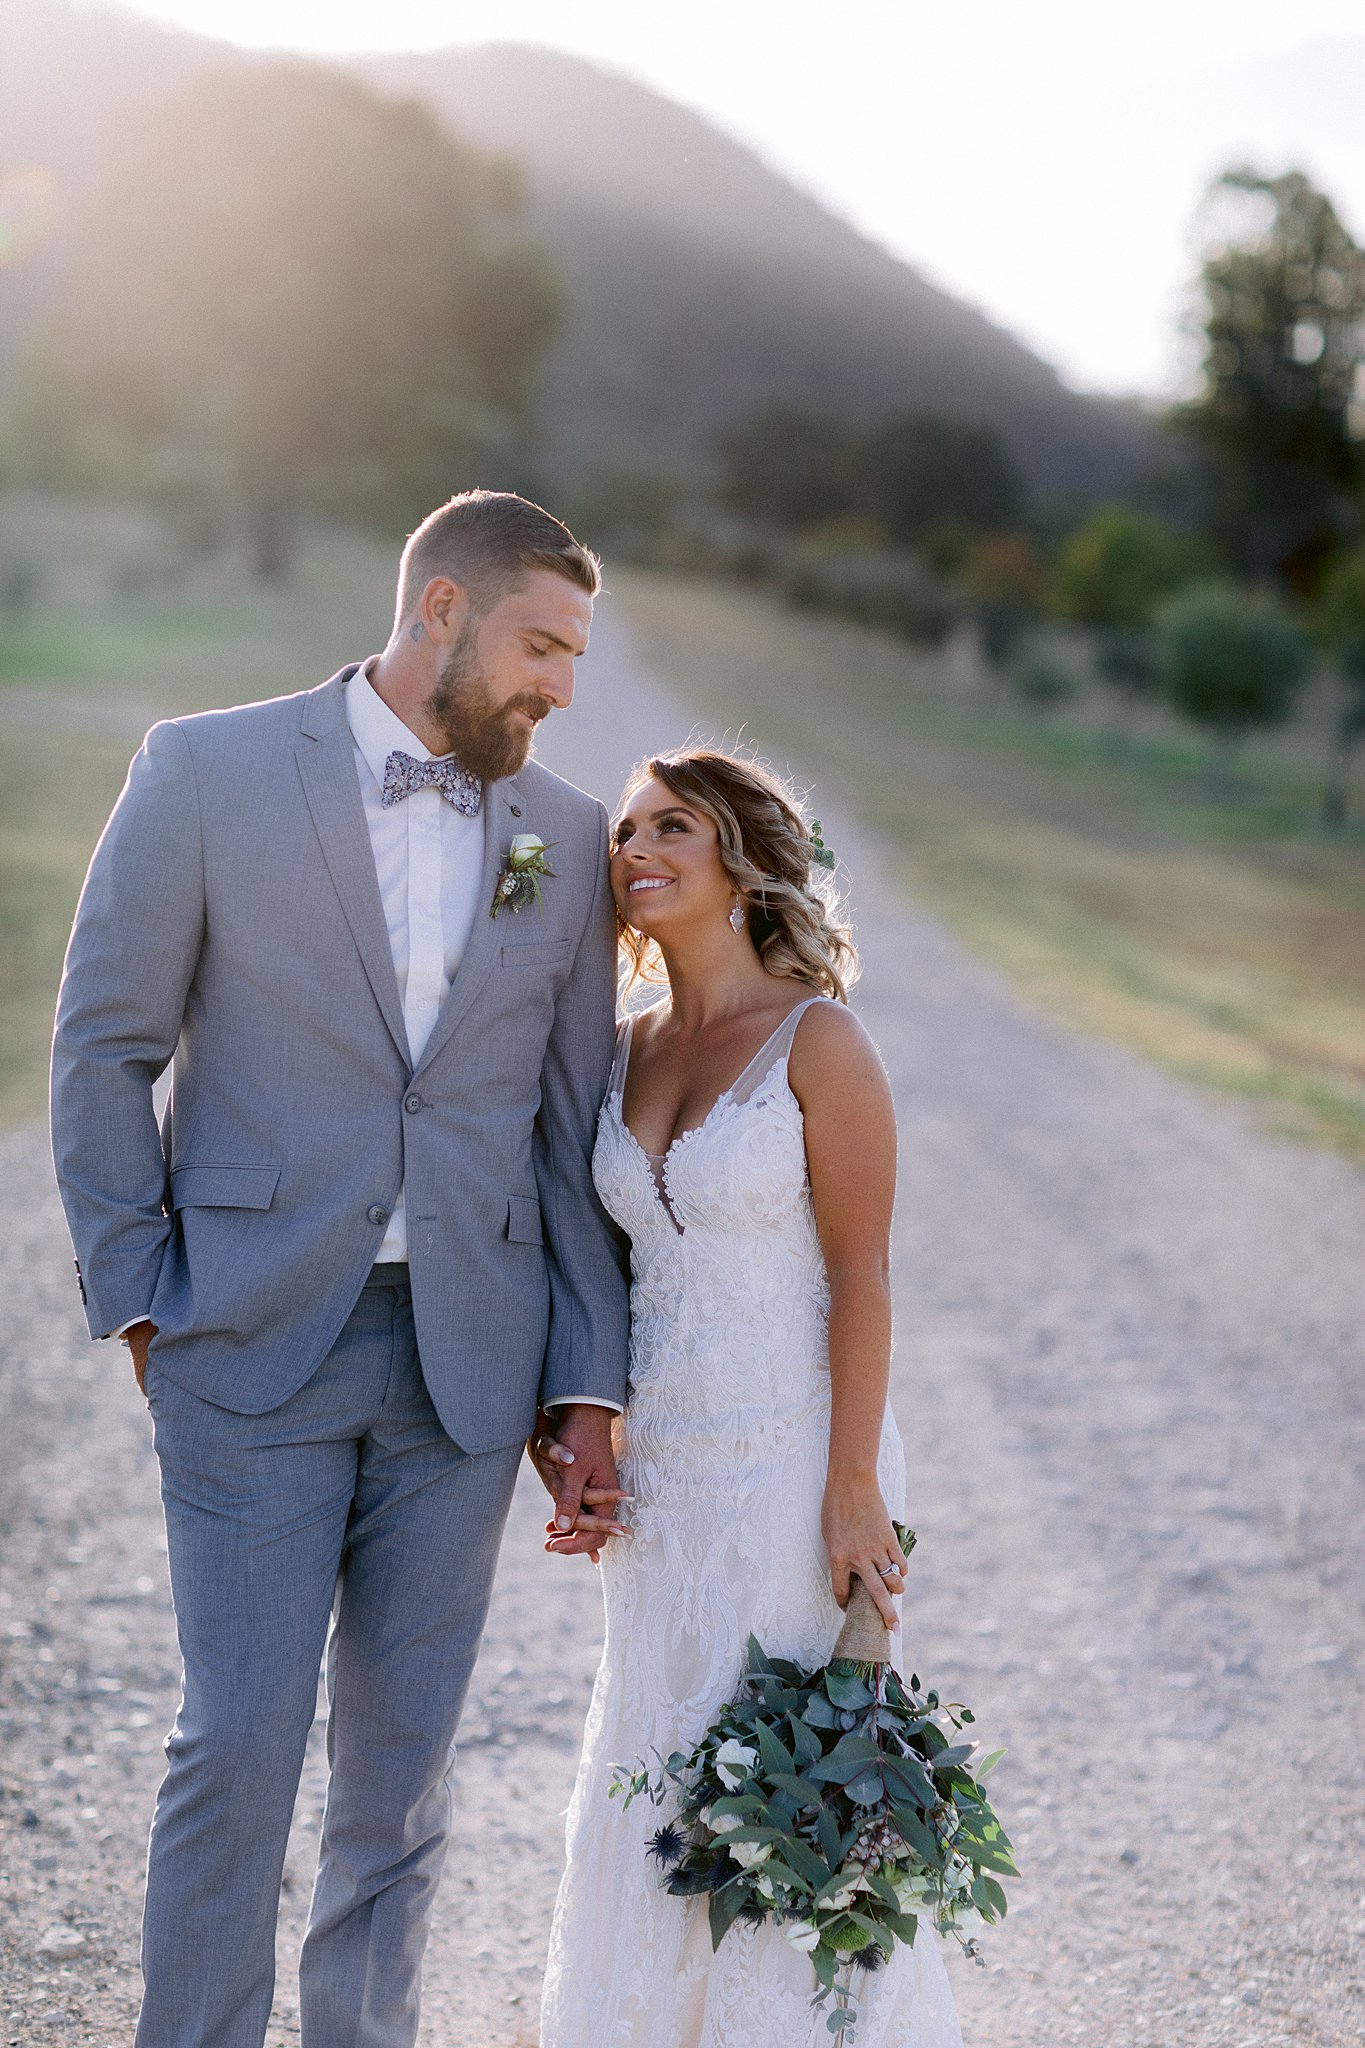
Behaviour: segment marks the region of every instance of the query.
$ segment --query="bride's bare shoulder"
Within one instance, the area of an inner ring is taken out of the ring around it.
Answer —
[[[855,1086],[860,1082],[886,1087],[885,1071],[877,1047],[860,1019],[842,1002],[826,1000],[810,1004],[799,1020],[793,1041],[789,1067],[790,1084],[799,1101],[804,1099],[804,1092],[830,1085]]]

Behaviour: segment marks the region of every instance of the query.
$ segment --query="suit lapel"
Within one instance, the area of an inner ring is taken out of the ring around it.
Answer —
[[[354,670],[348,668],[306,698],[297,759],[304,790],[327,867],[384,1021],[406,1065],[410,1060],[405,1024],[393,964],[392,952],[355,765],[353,741],[345,715],[344,688]]]
[[[514,777],[486,787],[483,808],[484,844],[479,896],[468,943],[416,1071],[420,1073],[447,1043],[453,1031],[468,1012],[496,956],[502,938],[490,910],[497,879],[510,842],[524,801]]]

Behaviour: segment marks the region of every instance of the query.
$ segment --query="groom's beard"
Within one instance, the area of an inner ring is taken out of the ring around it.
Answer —
[[[495,782],[518,772],[532,752],[534,734],[514,714],[522,711],[538,723],[554,707],[534,690],[496,702],[477,654],[477,632],[468,627],[449,655],[424,708],[444,737],[446,749],[456,755],[461,766],[484,782]]]

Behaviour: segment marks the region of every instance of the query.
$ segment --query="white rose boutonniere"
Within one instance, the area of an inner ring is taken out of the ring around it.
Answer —
[[[524,832],[513,836],[497,881],[489,915],[495,919],[503,907],[510,907],[515,914],[533,901],[543,914],[541,880],[555,875],[546,858],[549,849],[536,833]]]

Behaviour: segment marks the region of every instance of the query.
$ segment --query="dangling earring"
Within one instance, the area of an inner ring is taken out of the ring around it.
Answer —
[[[745,923],[745,914],[742,904],[742,899],[737,896],[736,901],[729,914],[729,922],[733,931],[737,936],[743,931]]]

